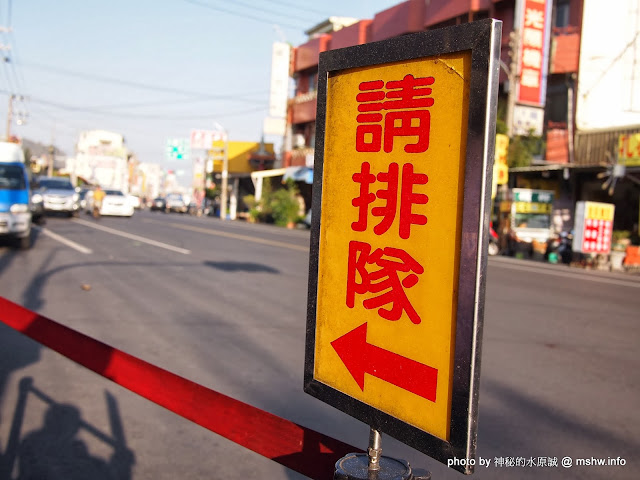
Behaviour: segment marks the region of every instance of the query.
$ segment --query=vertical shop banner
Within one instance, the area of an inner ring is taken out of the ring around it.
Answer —
[[[546,86],[548,69],[549,45],[552,0],[521,0],[519,3],[521,8],[519,15],[520,46],[519,50],[517,71],[519,75],[516,102],[536,106],[544,106],[546,95]]]
[[[611,250],[615,206],[611,204],[596,202],[582,201],[576,203],[575,218],[575,233],[572,246],[573,250],[582,253],[609,254]]]
[[[640,133],[620,135],[618,141],[618,155],[617,160],[618,164],[626,166],[640,166]]]
[[[425,32],[373,44],[321,53],[320,60],[316,149],[305,372],[305,391],[440,461],[474,456],[480,330],[483,306],[485,257],[494,155],[497,64],[501,23],[493,19],[465,25]],[[458,467],[469,474],[470,464]]]
[[[495,157],[493,177],[493,183],[495,186],[500,185],[506,185],[508,182],[508,160],[509,138],[506,134],[497,134],[495,144]]]

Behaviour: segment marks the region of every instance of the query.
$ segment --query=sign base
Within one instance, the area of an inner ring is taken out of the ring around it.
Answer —
[[[335,470],[333,480],[340,480],[431,480],[431,473],[421,469],[413,471],[408,462],[384,456],[380,457],[379,464],[380,468],[377,470],[369,470],[369,456],[365,454],[352,453],[347,455],[336,462]]]

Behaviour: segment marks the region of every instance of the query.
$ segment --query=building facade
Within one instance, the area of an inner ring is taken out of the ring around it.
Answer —
[[[534,116],[540,148],[525,164],[510,164],[508,187],[539,188],[556,191],[557,229],[570,230],[573,225],[573,205],[580,200],[599,201],[616,204],[615,229],[634,229],[639,221],[640,163],[640,152],[632,153],[633,148],[640,150],[640,75],[640,9],[637,0],[621,0],[614,5],[606,0],[430,0],[408,0],[375,14],[372,19],[332,23],[330,19],[307,31],[309,41],[294,48],[290,70],[295,83],[295,96],[289,99],[283,166],[313,166],[314,153],[317,83],[319,53],[324,51],[384,40],[406,34],[490,18],[497,18],[503,22],[498,123],[502,121],[513,138],[524,132],[510,129],[519,122],[523,112]],[[526,91],[534,93],[527,98],[522,95]]]
[[[76,156],[67,160],[67,169],[73,179],[80,177],[92,184],[99,185],[104,188],[111,188],[121,190],[128,194],[130,187],[130,177],[129,160],[130,154],[125,144],[124,137],[117,133],[101,130],[92,130],[80,133],[76,148]]]

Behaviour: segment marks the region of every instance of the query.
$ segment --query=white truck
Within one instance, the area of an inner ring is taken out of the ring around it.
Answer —
[[[28,249],[31,245],[32,211],[32,200],[30,186],[30,176],[25,164],[24,154],[20,145],[9,142],[0,142],[0,236],[16,240],[22,249]]]

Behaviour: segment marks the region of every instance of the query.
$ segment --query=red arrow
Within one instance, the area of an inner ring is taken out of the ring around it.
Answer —
[[[437,377],[438,370],[434,368],[373,345],[366,342],[367,322],[335,340],[331,344],[363,392],[366,373],[434,402],[436,401]]]

